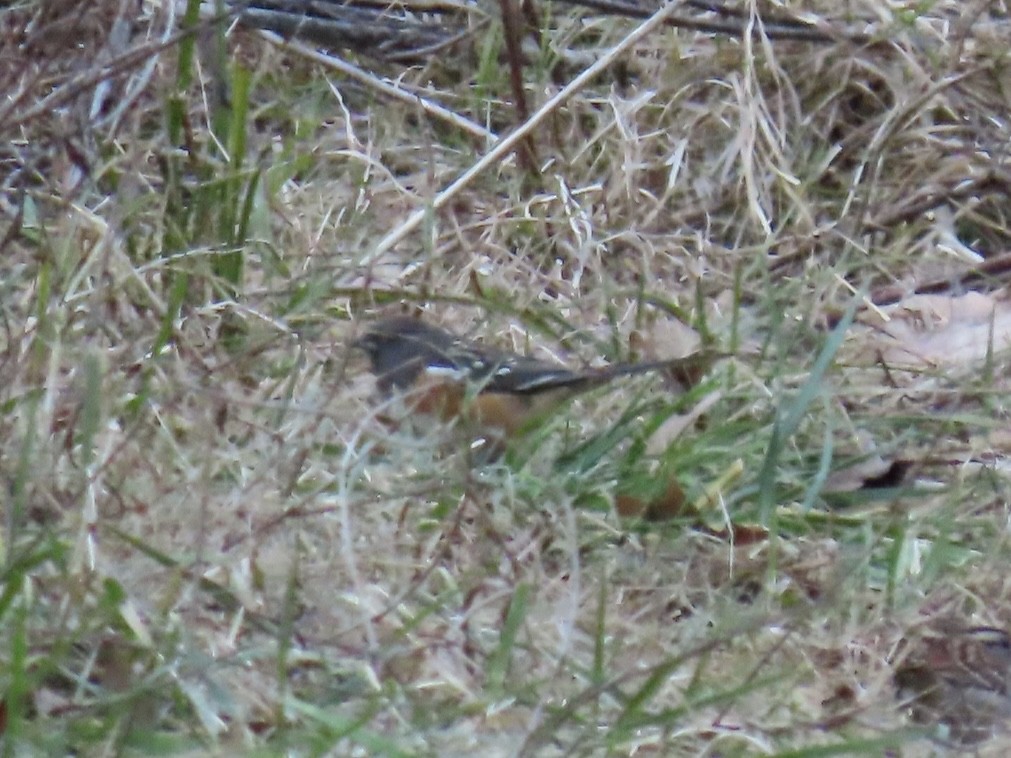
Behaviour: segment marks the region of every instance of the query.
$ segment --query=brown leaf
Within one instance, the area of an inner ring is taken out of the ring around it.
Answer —
[[[945,366],[961,366],[984,359],[991,350],[997,352],[1011,347],[1011,306],[1007,299],[971,292],[961,296],[935,295],[916,295],[886,308],[861,316],[860,322],[874,327],[876,335],[873,339],[877,351],[886,364],[899,367],[930,368]]]
[[[615,496],[615,504],[618,514],[624,518],[643,518],[648,521],[655,522],[669,520],[685,515],[691,511],[686,508],[686,495],[675,477],[670,477],[662,491],[653,497],[647,498],[639,495],[619,492]]]

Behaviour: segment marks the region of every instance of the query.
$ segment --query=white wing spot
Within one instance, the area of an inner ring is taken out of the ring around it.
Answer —
[[[459,368],[443,366],[428,366],[424,372],[430,376],[449,379],[455,381],[466,379],[467,375],[466,371]]]

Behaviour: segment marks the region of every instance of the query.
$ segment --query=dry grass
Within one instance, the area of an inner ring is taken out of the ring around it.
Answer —
[[[517,122],[495,9],[473,9],[475,35],[422,64],[352,77],[244,30],[181,33],[187,21],[169,4],[21,2],[4,10],[2,213],[2,475],[7,484],[0,605],[4,745],[10,752],[168,752],[486,755],[921,755],[957,741],[957,723],[915,723],[896,697],[893,673],[934,618],[1003,626],[1010,624],[1007,348],[997,328],[974,332],[974,358],[947,365],[943,343],[929,362],[902,369],[890,358],[870,302],[875,291],[958,277],[1011,249],[1007,54],[1011,29],[1004,3],[939,1],[924,10],[873,0],[846,5],[875,39],[862,45],[746,38],[658,27],[618,56],[615,51],[641,24],[564,8],[553,13],[539,46],[526,39],[525,93],[533,113],[595,61],[616,57],[529,130],[539,171],[524,170],[510,152],[446,193]],[[701,342],[735,354],[680,398],[648,377],[588,396],[554,415],[495,464],[476,465],[458,431],[428,424],[390,428],[350,341],[368,317],[417,306],[433,321],[500,346],[575,363],[687,352]],[[616,517],[616,493],[656,494],[674,477],[697,508],[663,524]],[[866,463],[899,463],[904,477],[870,488]],[[830,25],[839,6],[810,0],[792,10]],[[1003,282],[998,273],[974,287],[984,292],[1001,315]],[[370,84],[385,74],[415,98],[391,99]],[[1002,733],[964,747],[1000,756],[1008,744]]]

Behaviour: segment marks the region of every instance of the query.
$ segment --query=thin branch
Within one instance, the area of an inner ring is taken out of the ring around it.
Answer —
[[[621,42],[585,70],[549,100],[521,126],[504,138],[465,172],[432,200],[431,206],[419,208],[402,223],[383,238],[374,249],[363,258],[362,265],[367,267],[372,265],[421,224],[427,214],[439,210],[483,172],[494,165],[515,148],[518,143],[570,98],[610,66],[643,38],[663,25],[680,3],[672,1],[658,10],[653,16],[630,32]]]
[[[819,26],[799,20],[760,15],[761,24],[754,25],[753,33],[762,35],[770,39],[788,39],[824,43],[843,41],[859,44],[865,43],[871,39],[869,35],[838,30],[827,24]],[[749,33],[748,19],[744,12],[722,7],[714,3],[699,3],[687,0],[684,4],[715,13],[719,7],[719,15],[742,20],[723,21],[714,19],[706,20],[685,15],[672,15],[664,22],[670,26],[708,33],[726,34],[737,37],[742,37]],[[631,0],[561,0],[561,1],[606,13],[634,18],[648,18],[653,14],[655,7]]]
[[[342,59],[320,52],[301,42],[286,39],[274,32],[259,30],[258,35],[276,45],[335,70],[387,96],[421,108],[426,113],[449,123],[455,127],[487,142],[495,142],[500,138],[493,132],[444,107],[382,79]]]

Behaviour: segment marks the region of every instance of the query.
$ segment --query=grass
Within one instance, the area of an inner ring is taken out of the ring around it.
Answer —
[[[414,67],[358,61],[455,115],[455,122],[240,29],[192,38],[178,31],[198,23],[198,3],[187,3],[185,22],[155,2],[131,18],[124,50],[109,41],[120,3],[49,6],[28,0],[0,12],[11,70],[0,77],[19,108],[7,121],[2,172],[0,468],[8,487],[0,539],[0,750],[17,753],[439,755],[917,755],[940,751],[945,725],[915,723],[897,698],[892,676],[924,625],[940,617],[1007,627],[1007,351],[995,317],[979,361],[902,366],[892,360],[870,303],[879,288],[957,277],[1009,248],[1003,97],[1008,25],[983,9],[970,25],[954,2],[901,11],[867,0],[876,41],[858,46],[656,29],[552,107],[531,134],[540,171],[527,170],[508,152],[448,194],[445,190],[490,151],[481,129],[503,136],[517,125],[498,24]],[[577,364],[683,352],[700,344],[730,354],[684,395],[647,376],[581,397],[541,421],[497,460],[480,462],[460,429],[425,423],[393,427],[351,342],[369,318],[403,308],[498,346]],[[531,112],[625,42],[639,23],[555,7],[524,70]],[[842,471],[878,458],[908,466],[908,476],[883,486],[831,491]],[[1003,755],[1008,738],[1001,733],[968,749]],[[620,497],[647,512],[664,520],[618,516]],[[165,41],[151,56],[117,58],[153,39]],[[835,7],[812,1],[802,9],[830,22]],[[980,287],[1000,311],[999,278]]]

